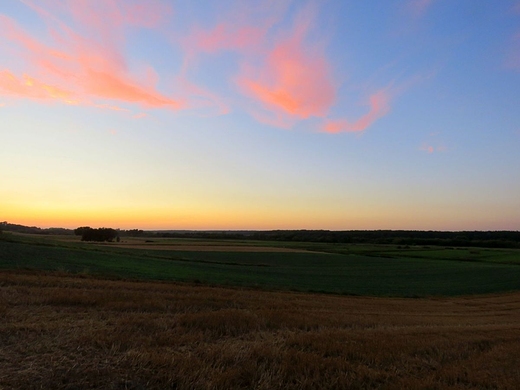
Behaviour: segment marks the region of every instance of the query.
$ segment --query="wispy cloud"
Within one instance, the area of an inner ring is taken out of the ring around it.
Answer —
[[[125,60],[116,41],[124,38],[122,28],[127,25],[149,26],[157,22],[163,9],[147,6],[145,11],[138,5],[121,1],[109,0],[103,2],[103,7],[98,9],[95,5],[100,3],[79,0],[66,2],[69,11],[75,21],[77,29],[85,31],[84,36],[74,31],[46,10],[37,6],[33,3],[25,1],[47,23],[54,46],[48,46],[27,33],[13,20],[0,14],[0,21],[3,27],[0,37],[16,45],[25,61],[23,74],[5,68],[0,78],[0,92],[16,97],[34,99],[58,101],[69,104],[96,105],[95,100],[101,98],[127,103],[133,103],[146,107],[157,107],[175,109],[185,108],[185,101],[161,94],[152,84],[138,81],[127,72]],[[142,17],[136,17],[141,11],[145,12]],[[47,2],[51,7],[55,3]]]
[[[238,6],[231,11],[232,17],[223,17],[210,26],[196,26],[189,28],[185,36],[175,36],[170,43],[180,46],[183,53],[178,73],[169,77],[170,92],[164,92],[164,83],[158,88],[160,77],[150,64],[140,64],[141,73],[131,72],[124,50],[128,28],[160,28],[173,12],[169,1],[107,0],[101,1],[79,0],[20,0],[34,11],[47,27],[46,37],[35,37],[14,20],[0,14],[0,40],[9,44],[21,66],[0,68],[0,95],[71,105],[82,105],[116,111],[135,112],[134,108],[124,106],[131,104],[143,109],[158,108],[174,110],[191,109],[211,115],[227,114],[235,107],[242,108],[258,121],[282,128],[289,128],[301,121],[317,118],[324,122],[320,130],[327,133],[362,132],[390,111],[390,95],[387,90],[374,88],[367,102],[369,109],[366,114],[355,120],[328,118],[335,103],[340,84],[334,78],[334,66],[326,55],[325,41],[318,36],[314,25],[319,9],[315,3],[302,7],[297,11],[288,5],[289,1],[270,1]],[[215,70],[216,77],[222,78],[232,93],[225,96],[196,81],[197,64],[224,52],[232,52],[234,64],[225,70]],[[430,2],[415,0],[415,7],[427,7]],[[284,27],[294,14],[293,22],[289,30]],[[142,118],[139,113],[132,118]]]
[[[348,132],[361,132],[365,130],[370,126],[378,119],[388,113],[390,109],[389,104],[389,95],[385,90],[381,90],[370,96],[369,103],[370,108],[369,112],[364,115],[360,118],[353,122],[351,122],[345,119],[335,120],[327,120],[321,129],[323,132],[335,134],[335,133]]]
[[[260,65],[247,60],[242,63],[242,70],[240,75],[236,77],[237,84],[242,92],[260,104],[262,108],[272,113],[274,122],[281,122],[274,118],[280,118],[284,122],[306,119],[313,117],[325,117],[335,101],[337,88],[334,84],[331,73],[331,66],[326,58],[322,47],[317,44],[310,44],[306,39],[312,23],[312,14],[306,10],[297,17],[292,31],[278,41],[270,48],[266,50],[265,59]]]
[[[241,53],[258,51],[261,46],[266,42],[266,36],[270,28],[283,17],[288,5],[288,0],[268,0],[258,3],[251,2],[245,3],[238,2],[234,5],[233,10],[224,17],[222,16],[214,26],[205,26],[195,25],[186,36],[177,39],[185,51],[188,61],[192,61],[196,56],[203,53],[212,54],[222,51],[236,51]]]
[[[141,2],[133,0],[105,0],[101,1],[81,0],[66,0],[59,3],[66,3],[67,8],[77,21],[86,26],[90,30],[94,29],[102,34],[103,38],[109,37],[116,31],[113,27],[135,26],[152,28],[156,27],[169,18],[173,12],[172,8],[167,3],[155,0],[148,0],[145,2]]]
[[[185,51],[190,56],[201,53],[215,53],[222,50],[246,50],[259,44],[265,36],[266,28],[251,26],[233,24],[221,22],[213,28],[207,29],[199,27],[195,27],[191,34],[184,38],[182,42]]]
[[[115,105],[105,104],[94,104],[95,107],[102,109],[106,109],[116,111],[126,112],[130,112],[130,110],[126,108],[120,107]]]
[[[224,98],[204,87],[196,84],[190,81],[184,71],[177,79],[177,85],[179,89],[184,96],[189,96],[188,104],[190,108],[199,109],[212,110],[214,114],[220,115],[224,115],[230,112],[231,110],[230,106],[226,103]]]
[[[319,131],[332,134],[347,132],[353,133],[354,132],[363,132],[375,123],[379,119],[390,113],[391,110],[390,103],[405,92],[430,79],[436,75],[439,69],[435,68],[425,73],[418,73],[403,80],[399,80],[395,79],[385,87],[380,89],[375,92],[370,94],[366,104],[369,108],[369,111],[356,120],[353,121],[345,118],[339,119],[332,119],[328,118],[321,126]]]
[[[427,152],[428,154],[432,154],[435,150],[435,149],[432,145],[424,144],[423,144],[420,148],[419,150]]]
[[[428,140],[422,143],[418,150],[425,152],[429,154],[438,153],[442,153],[447,151],[447,147],[443,144],[440,138],[441,132],[433,132],[428,135]]]
[[[13,97],[22,97],[34,99],[48,100],[58,100],[67,104],[77,104],[79,100],[76,100],[74,92],[66,90],[56,86],[44,83],[36,79],[25,74],[20,78],[11,73],[9,70],[2,70],[0,73],[0,91],[3,91],[5,95]]]
[[[176,39],[183,49],[184,57],[180,74],[177,78],[177,82],[183,94],[190,96],[190,106],[197,108],[215,108],[218,115],[229,113],[231,109],[229,102],[217,93],[204,86],[198,85],[190,80],[190,72],[195,68],[202,57],[210,55],[218,55],[223,52],[234,52],[238,58],[249,58],[257,56],[264,57],[267,43],[267,36],[270,29],[283,15],[287,7],[287,0],[270,0],[257,3],[238,3],[226,17],[222,17],[214,26],[194,26],[187,35]],[[231,75],[226,80],[231,81]]]
[[[445,146],[439,145],[436,146],[425,143],[426,144],[420,145],[422,146],[418,149],[429,154],[446,152],[446,150],[447,150]]]

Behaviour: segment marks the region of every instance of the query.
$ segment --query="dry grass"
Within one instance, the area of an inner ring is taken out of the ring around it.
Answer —
[[[520,389],[520,293],[491,296],[432,299],[395,299],[348,297],[259,291],[176,284],[100,280],[87,277],[51,274],[0,272],[0,389],[80,389],[95,388],[118,389],[331,389],[335,388],[432,389]]]

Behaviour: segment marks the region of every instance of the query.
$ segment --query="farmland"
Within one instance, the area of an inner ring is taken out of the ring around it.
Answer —
[[[520,260],[518,250],[384,245],[367,245],[196,239],[123,239],[120,243],[85,244],[73,236],[41,236],[1,233],[0,248],[0,389],[93,389],[329,389],[333,388],[394,389],[459,389],[478,388],[515,389],[520,387],[520,372],[517,368],[520,351]]]
[[[492,293],[520,290],[520,249],[453,248],[414,246],[304,243],[292,242],[265,242],[241,240],[164,239],[150,240],[128,238],[119,243],[98,244],[82,243],[75,236],[42,237],[4,233],[0,242],[0,269],[37,269],[49,271],[55,270],[116,278],[194,282],[217,285],[251,287],[272,290],[284,290],[356,295],[412,297]]]

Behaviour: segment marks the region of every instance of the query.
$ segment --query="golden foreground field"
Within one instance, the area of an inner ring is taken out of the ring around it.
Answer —
[[[82,389],[95,388],[118,389],[368,389],[414,389],[418,388],[441,389],[520,389],[520,293],[485,296],[425,299],[399,299],[352,297],[249,290],[181,284],[104,280],[63,274],[2,271],[0,277],[0,389]]]

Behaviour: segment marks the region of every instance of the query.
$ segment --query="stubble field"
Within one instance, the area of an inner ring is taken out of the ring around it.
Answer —
[[[520,387],[518,360],[520,353],[520,293],[469,297],[409,299],[356,297],[287,292],[273,292],[183,284],[95,279],[88,276],[23,271],[1,271],[0,279],[0,389],[79,389],[96,388],[119,389],[251,389],[298,389],[367,388],[398,389],[409,388],[454,389],[483,388],[515,389]]]

